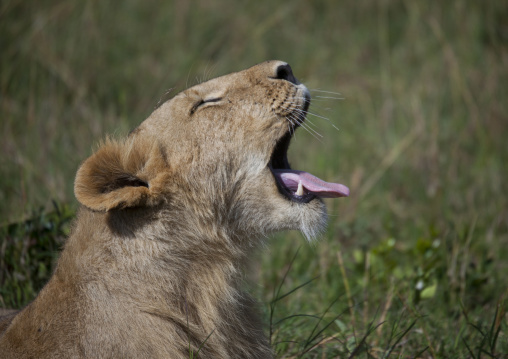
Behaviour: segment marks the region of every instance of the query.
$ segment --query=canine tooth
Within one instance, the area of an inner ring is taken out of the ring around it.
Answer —
[[[296,195],[301,196],[305,195],[304,194],[303,186],[301,182],[299,182],[298,188],[296,194]]]

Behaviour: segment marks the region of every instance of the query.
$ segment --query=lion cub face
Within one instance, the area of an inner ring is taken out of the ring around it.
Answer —
[[[310,96],[306,87],[298,82],[287,64],[279,61],[269,61],[243,71],[216,78],[183,91],[162,105],[124,141],[108,141],[79,168],[75,184],[76,197],[84,205],[96,211],[118,211],[144,207],[170,211],[182,211],[207,223],[224,227],[232,233],[267,234],[274,231],[288,229],[301,230],[309,239],[322,229],[326,221],[325,207],[320,197],[334,197],[347,196],[349,192],[345,186],[325,182],[305,172],[291,169],[287,159],[287,151],[292,135],[304,120],[310,101]]]

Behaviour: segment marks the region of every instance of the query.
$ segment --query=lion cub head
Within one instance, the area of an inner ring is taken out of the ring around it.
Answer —
[[[79,169],[75,183],[75,194],[80,203],[93,210],[114,213],[136,209],[149,209],[161,216],[174,216],[179,213],[179,221],[187,222],[189,226],[205,226],[227,231],[229,235],[258,234],[264,235],[279,230],[294,229],[302,231],[308,238],[315,236],[323,227],[326,221],[326,212],[321,197],[339,197],[348,195],[349,191],[344,185],[327,183],[305,172],[291,169],[287,157],[288,146],[295,131],[304,121],[310,101],[309,90],[295,78],[289,65],[279,61],[269,61],[239,72],[216,78],[183,91],[160,106],[123,141],[107,140]]]

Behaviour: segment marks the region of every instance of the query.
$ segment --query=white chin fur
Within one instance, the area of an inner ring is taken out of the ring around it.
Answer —
[[[320,204],[319,208],[315,208],[307,210],[302,211],[299,222],[299,228],[298,228],[308,241],[312,241],[321,235],[325,231],[328,217],[326,212],[326,208],[323,202],[319,200]]]
[[[308,203],[292,203],[284,199],[286,206],[280,206],[278,214],[271,217],[272,226],[271,227],[274,231],[289,230],[299,230],[306,238],[309,242],[320,236],[326,228],[327,220],[328,218],[325,205],[321,199],[317,198]]]

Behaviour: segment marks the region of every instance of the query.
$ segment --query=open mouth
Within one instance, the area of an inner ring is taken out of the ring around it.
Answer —
[[[291,169],[287,157],[287,152],[292,135],[288,131],[277,143],[273,152],[268,166],[272,173],[280,193],[290,200],[299,203],[307,203],[317,197],[326,198],[330,198],[345,197],[349,196],[349,190],[346,186],[336,183],[328,183],[318,178],[307,172]]]

